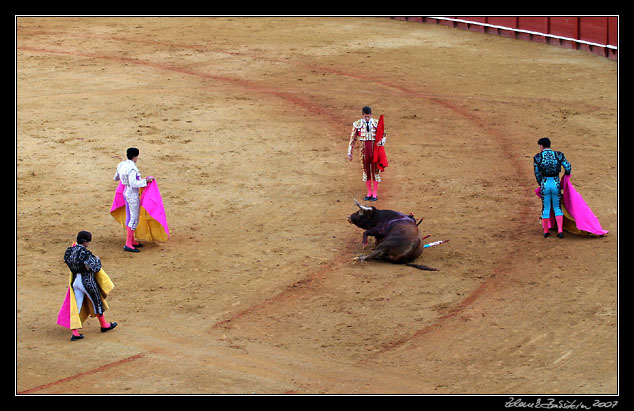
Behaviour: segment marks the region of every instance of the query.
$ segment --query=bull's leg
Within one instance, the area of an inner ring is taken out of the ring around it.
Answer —
[[[353,258],[353,260],[359,262],[363,262],[367,260],[376,259],[384,259],[384,258],[386,254],[386,250],[380,247],[375,249],[370,253],[366,255],[363,255]]]
[[[368,243],[368,239],[369,235],[370,235],[368,230],[365,230],[363,234],[363,238],[362,242],[363,248],[364,250],[367,245]]]

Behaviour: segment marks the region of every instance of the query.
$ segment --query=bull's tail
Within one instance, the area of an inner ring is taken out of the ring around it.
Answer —
[[[421,265],[412,263],[405,263],[405,265],[416,268],[421,270],[434,271],[438,271],[438,269],[430,267],[425,265]]]

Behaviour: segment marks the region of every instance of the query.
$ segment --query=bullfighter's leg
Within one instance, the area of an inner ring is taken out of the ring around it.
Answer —
[[[140,252],[135,246],[134,232],[139,222],[140,206],[140,199],[136,193],[124,193],[124,197],[126,206],[126,242],[124,247],[124,251],[133,252]]]
[[[381,180],[380,174],[378,170],[372,163],[366,164],[366,150],[363,144],[361,147],[360,155],[362,170],[362,181],[364,181],[366,185],[367,190],[367,194],[364,198],[365,201],[376,201],[377,198],[378,184]],[[371,152],[367,154],[371,157]]]
[[[82,285],[81,275],[78,274],[76,277],[72,287],[76,302],[78,311],[80,311],[83,304],[83,299],[86,294],[83,289],[83,283]],[[71,341],[79,340],[84,338],[83,334],[79,333],[78,329],[72,329]]]
[[[542,181],[540,193],[542,198],[542,223],[544,231],[544,237],[548,237],[548,220],[550,219],[551,209],[551,203],[557,224],[558,233],[558,237],[563,238],[563,212],[561,208],[561,195],[559,178],[553,177],[547,177]]]
[[[379,171],[375,169],[371,165],[371,171],[369,174],[363,171],[363,180],[366,184],[367,194],[364,200],[369,201],[377,201],[378,186],[381,181],[381,179]]]
[[[86,295],[88,295],[93,303],[95,313],[100,323],[101,329],[101,333],[112,329],[117,326],[117,322],[107,322],[104,316],[104,310],[103,301],[101,298],[101,292],[99,287],[94,277],[95,276],[85,276],[81,278],[86,291]]]
[[[370,167],[372,168],[373,190],[372,194],[371,201],[377,201],[377,196],[379,183],[381,182],[381,177],[378,168],[373,165]]]
[[[86,287],[85,280],[81,274],[77,274],[72,288],[74,293],[78,311],[81,311],[82,306],[85,298],[87,298],[89,303],[93,306],[93,312],[98,313],[101,308],[100,304],[95,304],[93,297]],[[78,332],[78,329],[73,329],[72,332],[71,341],[79,340],[84,338],[83,335]],[[89,290],[92,284],[88,284]]]

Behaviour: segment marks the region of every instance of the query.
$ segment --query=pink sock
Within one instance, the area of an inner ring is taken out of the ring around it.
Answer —
[[[106,328],[110,327],[110,323],[106,322],[106,321],[103,315],[97,315],[97,316],[102,328]]]
[[[129,248],[134,248],[133,244],[134,238],[134,232],[130,227],[126,226],[126,241],[125,245]]]
[[[72,332],[73,335],[79,337],[77,336],[81,336],[80,335],[77,329],[73,329]]]
[[[376,198],[377,196],[378,188],[378,184],[380,184],[376,181],[374,181],[373,197]]]
[[[558,234],[559,233],[563,232],[563,216],[557,216],[555,217],[556,221],[558,230]]]
[[[367,192],[367,196],[370,197],[372,196],[372,182],[371,180],[367,180],[366,182]]]

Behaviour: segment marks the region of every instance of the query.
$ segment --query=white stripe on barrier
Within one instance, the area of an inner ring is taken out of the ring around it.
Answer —
[[[433,19],[464,23],[488,27],[492,28],[512,31],[520,33],[524,33],[533,35],[537,35],[556,39],[570,41],[584,44],[592,46],[603,47],[615,50],[617,50],[617,46],[596,43],[578,39],[532,31],[513,28],[502,26],[495,25],[473,21],[468,20],[451,18],[441,17],[426,17]]]

